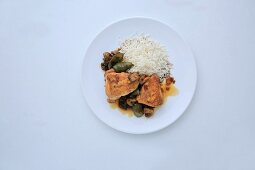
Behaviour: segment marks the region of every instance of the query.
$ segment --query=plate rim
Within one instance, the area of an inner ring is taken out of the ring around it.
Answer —
[[[81,83],[80,83],[83,96],[88,107],[91,112],[93,112],[93,115],[102,122],[106,125],[117,131],[122,132],[129,134],[140,135],[154,133],[172,125],[184,114],[190,105],[194,97],[195,93],[197,89],[198,74],[197,69],[197,63],[193,52],[190,46],[181,35],[170,26],[166,23],[160,20],[156,19],[152,17],[136,16],[132,17],[128,17],[120,19],[113,21],[109,24],[108,24],[102,29],[93,36],[93,39],[89,42],[84,55],[83,58],[81,68]],[[96,37],[97,37],[104,31],[109,27],[114,24],[116,24],[123,21],[131,20],[133,19],[142,19],[149,20],[157,22],[166,26],[174,32],[184,43],[191,55],[194,62],[193,61],[194,67],[194,78],[195,80],[194,87],[192,90],[192,94],[189,101],[186,106],[183,110],[180,115],[175,117],[172,122],[161,127],[156,129],[151,130],[144,132],[135,132],[116,128],[102,120],[93,110],[89,104],[88,99],[86,95],[83,78],[83,70],[85,63],[84,61],[87,55],[90,45],[92,44]]]

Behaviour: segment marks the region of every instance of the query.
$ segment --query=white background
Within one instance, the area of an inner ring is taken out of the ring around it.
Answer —
[[[0,0],[0,170],[129,170],[133,169],[150,170],[158,169],[163,170],[205,170],[255,170],[255,51],[255,2],[251,0],[228,0],[194,1],[188,0],[134,1],[116,1],[70,0],[58,1]],[[98,120],[89,109],[83,98],[81,90],[81,66],[86,49],[97,33],[112,22],[132,16],[141,16],[150,17],[166,23],[178,32],[192,48],[196,59],[198,70],[198,81],[196,93],[190,106],[181,118],[171,126],[161,131],[147,135],[130,135],[113,130]]]

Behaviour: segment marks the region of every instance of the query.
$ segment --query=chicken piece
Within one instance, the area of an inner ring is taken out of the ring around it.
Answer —
[[[124,72],[118,73],[114,72],[111,68],[111,70],[106,71],[105,76],[105,90],[106,94],[110,100],[114,100],[118,99],[122,96],[124,96],[134,91],[138,87],[139,83],[140,75],[139,77],[138,73],[128,73]]]
[[[153,75],[149,77],[142,87],[140,94],[137,98],[138,103],[141,103],[152,107],[156,107],[162,104],[163,102],[163,95],[161,89],[160,81],[159,77],[155,74],[153,74]]]

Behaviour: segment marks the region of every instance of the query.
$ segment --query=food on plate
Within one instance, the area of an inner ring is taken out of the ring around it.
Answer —
[[[160,106],[163,102],[163,96],[161,88],[160,81],[159,77],[155,74],[151,75],[153,76],[149,76],[141,88],[141,92],[140,93],[137,97],[137,102],[148,106],[155,107]]]
[[[136,90],[139,84],[139,79],[140,77],[138,73],[125,73],[127,72],[116,73],[113,69],[106,71],[105,76],[105,88],[106,94],[110,100],[114,100],[118,99],[122,96],[125,96]]]
[[[124,40],[120,45],[120,47],[113,51],[103,53],[103,61],[101,64],[101,69],[106,72],[104,73],[105,83],[105,92],[108,98],[108,102],[116,105],[123,110],[132,110],[133,115],[137,117],[150,117],[154,115],[155,109],[159,107],[164,103],[166,96],[168,96],[171,89],[174,89],[175,80],[170,72],[172,65],[168,59],[168,55],[164,47],[159,43],[150,38],[150,36],[138,35]]]

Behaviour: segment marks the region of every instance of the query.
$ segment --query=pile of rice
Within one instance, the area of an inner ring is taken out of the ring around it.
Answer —
[[[167,76],[170,75],[170,69],[172,68],[172,64],[168,61],[168,57],[166,49],[159,43],[150,38],[150,36],[146,35],[139,35],[127,39],[120,44],[121,49],[120,52],[125,54],[124,55],[124,61],[130,62],[134,64],[134,66],[127,72],[138,72],[141,74],[151,75],[155,73],[159,76],[161,81]]]

